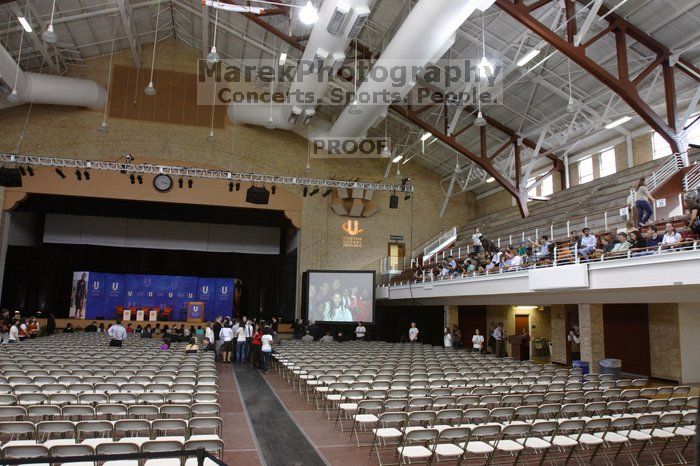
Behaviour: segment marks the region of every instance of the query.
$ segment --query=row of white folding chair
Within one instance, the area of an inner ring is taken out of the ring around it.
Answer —
[[[66,393],[57,393],[49,395],[44,393],[27,393],[19,395],[7,394],[0,394],[0,406],[12,406],[17,405],[21,406],[42,405],[50,404],[54,405],[107,403],[117,399],[121,403],[167,403],[177,400],[181,403],[208,402],[218,398],[217,391],[197,392],[193,391],[150,393],[130,393],[122,392],[100,393],[84,393],[80,394]]]
[[[8,406],[0,407],[0,421],[16,421],[37,419],[42,420],[62,419],[74,421],[79,420],[91,420],[117,416],[129,419],[135,418],[152,419],[163,417],[199,417],[209,415],[217,415],[218,403],[214,402],[204,401],[193,403],[176,403],[174,401],[166,404],[136,404],[132,405],[120,404],[107,404],[89,405],[85,404],[65,405],[34,405],[26,407],[20,406]]]
[[[20,458],[24,459],[49,457],[53,460],[59,460],[66,457],[97,455],[122,455],[142,453],[156,453],[204,450],[222,460],[224,456],[224,446],[223,441],[215,439],[201,440],[189,440],[183,443],[177,440],[167,439],[165,440],[151,440],[140,445],[130,442],[106,442],[93,446],[85,444],[67,445],[58,445],[48,448],[43,445],[25,445],[3,448],[2,452],[3,458]],[[101,466],[195,466],[199,463],[195,457],[186,458],[177,456],[172,458],[149,459],[144,461],[134,460],[114,460],[103,462]],[[66,466],[96,466],[96,462],[81,462],[79,463],[62,463]],[[40,463],[32,463],[41,466],[46,466]],[[60,464],[59,461],[52,464]]]
[[[83,441],[84,435],[89,437],[99,432],[98,438],[102,439],[141,442],[165,435],[176,436],[183,441],[193,437],[197,439],[208,438],[220,438],[223,422],[220,417],[211,417],[198,417],[186,419],[177,418],[145,419],[122,419],[113,421],[99,420],[83,420],[75,422],[68,420],[54,420],[40,421],[35,423],[30,421],[17,421],[0,423],[0,435],[5,439],[4,446],[33,443],[49,446],[57,444],[73,444]]]
[[[613,463],[606,455],[611,454],[616,459],[622,451],[631,460],[633,444],[638,458],[646,448],[658,464],[662,464],[660,456],[669,445],[678,458],[682,460],[682,450],[672,444],[673,440],[680,437],[685,444],[683,450],[688,444],[688,431],[679,425],[680,420],[675,415],[649,416],[642,418],[625,417],[612,420],[604,418],[593,418],[589,420],[568,420],[561,423],[550,421],[540,421],[531,425],[523,423],[501,425],[497,424],[474,425],[439,429],[429,428],[417,428],[408,430],[401,426],[407,421],[401,414],[387,413],[380,422],[383,427],[375,429],[369,456],[375,449],[381,465],[380,446],[393,444],[400,464],[419,462],[432,463],[442,461],[472,462],[477,459],[486,460],[486,464],[510,459],[515,465],[523,454],[536,454],[541,465],[553,453],[567,462],[573,456],[579,462],[592,463],[598,454],[603,456],[606,463]],[[660,448],[649,441],[657,438],[662,444]]]
[[[69,405],[89,405],[93,406],[97,415],[104,415],[127,416],[127,412],[130,406],[138,407],[147,405],[141,404],[135,404],[127,405],[121,397],[122,402],[116,403],[111,403],[109,397],[104,404],[102,399],[91,403],[88,399],[82,398],[61,400],[56,396],[50,399],[40,399],[41,395],[22,395],[39,397],[36,399],[19,400],[27,402],[17,405],[26,407],[48,405],[66,406]],[[220,413],[220,407],[218,402],[210,401],[199,401],[203,399],[210,400],[214,399],[213,395],[212,397],[198,397],[197,401],[188,402],[180,397],[173,399],[182,399],[182,403],[174,404],[171,402],[163,402],[161,406],[165,409],[170,409],[174,406],[179,406],[187,409],[193,414],[201,415],[207,413],[214,415]],[[154,399],[154,403],[161,403],[159,399]],[[141,401],[146,402],[145,396]],[[16,405],[3,405],[11,407]]]
[[[0,378],[0,392],[12,392],[14,386],[25,384],[31,384],[41,386],[45,385],[58,384],[70,385],[71,384],[87,384],[92,385],[104,383],[114,383],[119,384],[132,383],[145,384],[158,383],[171,385],[174,383],[189,383],[207,385],[214,385],[218,384],[218,374],[205,372],[199,375],[192,375],[188,373],[187,375],[158,375],[106,376],[108,377],[91,375],[81,376],[74,375],[50,376],[12,376]]]
[[[40,393],[49,394],[70,393],[74,394],[93,393],[121,392],[128,393],[166,393],[176,391],[193,392],[195,391],[217,393],[218,389],[217,384],[186,381],[181,382],[141,384],[124,382],[125,383],[115,383],[109,382],[93,384],[80,383],[72,384],[50,384],[38,385],[32,384],[0,385],[0,393],[19,395],[30,393]]]

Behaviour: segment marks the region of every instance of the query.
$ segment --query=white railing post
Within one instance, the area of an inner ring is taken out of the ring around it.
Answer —
[[[607,211],[605,211],[604,214],[604,231],[608,232],[608,218]]]
[[[539,239],[540,235],[539,234],[539,228],[536,228],[535,232],[535,236],[536,240]]]
[[[525,233],[523,230],[521,240],[524,244],[525,240]]]
[[[557,266],[558,249],[559,248],[555,246],[554,251],[554,255],[553,266]]]
[[[500,248],[501,246],[501,240],[500,236],[497,240],[497,247]]]
[[[567,235],[567,238],[570,233],[570,220],[567,220],[566,225],[566,237]]]
[[[588,216],[584,217],[584,228],[587,228],[588,226]]]
[[[512,238],[512,234],[510,234],[509,237],[509,245],[512,245],[513,243]]]
[[[554,239],[554,224],[551,224],[550,227],[550,240],[553,241]]]
[[[575,243],[574,248],[574,262],[579,265],[578,245],[578,243]]]

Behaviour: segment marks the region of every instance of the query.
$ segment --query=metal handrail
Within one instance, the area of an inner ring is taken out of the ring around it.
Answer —
[[[683,179],[683,188],[685,192],[692,190],[700,188],[700,164],[696,164],[688,173],[686,173]]]
[[[187,450],[160,452],[146,452],[122,454],[109,454],[56,457],[49,456],[45,457],[19,458],[0,458],[0,466],[36,464],[57,464],[83,462],[97,462],[127,460],[154,459],[192,457],[196,457],[198,466],[203,466],[206,458],[220,466],[227,466],[227,464],[217,458],[203,448],[199,448],[195,450]]]

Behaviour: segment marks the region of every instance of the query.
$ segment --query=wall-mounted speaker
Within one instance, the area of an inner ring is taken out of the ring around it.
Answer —
[[[258,187],[252,186],[247,190],[246,197],[246,202],[253,204],[262,205],[270,204],[269,203],[270,192],[264,187]]]
[[[0,168],[0,186],[9,187],[22,187],[22,179],[20,170],[16,168]]]
[[[399,199],[397,195],[396,194],[392,194],[390,197],[390,201],[389,206],[390,209],[397,209],[398,207]]]

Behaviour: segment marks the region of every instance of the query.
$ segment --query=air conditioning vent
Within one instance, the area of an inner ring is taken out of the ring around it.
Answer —
[[[355,9],[355,17],[349,32],[348,37],[355,38],[359,36],[359,34],[366,23],[370,15],[370,11],[369,7],[365,6],[361,6],[356,8]]]
[[[320,70],[323,66],[325,61],[328,57],[328,51],[318,48],[316,52],[313,61],[312,65],[313,67],[312,72],[316,72]]]
[[[327,30],[330,34],[337,35],[341,30],[348,16],[350,8],[346,5],[342,4],[338,4],[334,10],[330,18],[329,22],[327,26]]]

